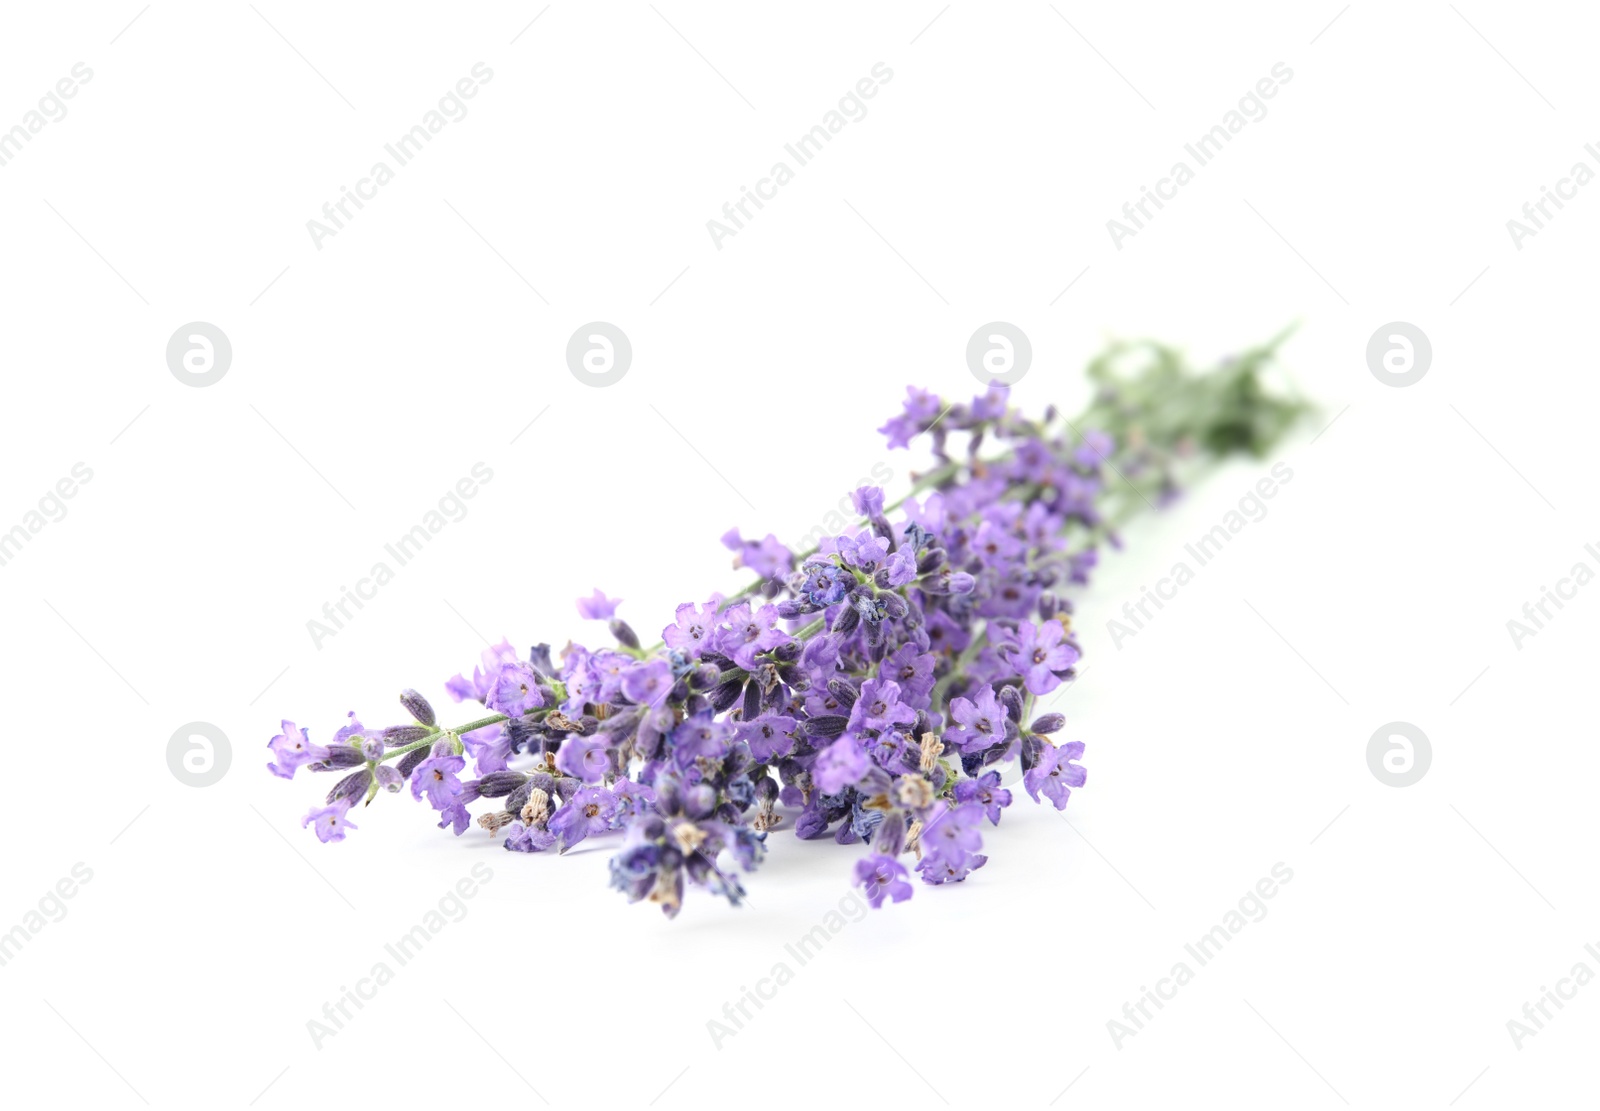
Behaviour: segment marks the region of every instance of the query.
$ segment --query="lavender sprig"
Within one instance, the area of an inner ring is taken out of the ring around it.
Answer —
[[[1120,546],[1116,527],[1134,513],[1176,497],[1180,476],[1235,452],[1264,453],[1305,408],[1267,392],[1260,377],[1280,341],[1275,340],[1198,376],[1173,351],[1154,345],[1116,346],[1089,366],[1095,400],[1077,419],[1023,416],[999,383],[963,405],[911,387],[902,411],[881,428],[893,449],[927,439],[937,464],[894,504],[875,486],[854,491],[860,524],[797,554],[770,535],[752,542],[733,529],[721,539],[760,578],[735,594],[680,605],[658,644],[647,648],[600,590],[578,602],[580,617],[607,623],[614,647],[567,646],[557,664],[543,643],[522,657],[507,641],[486,650],[470,678],[458,674],[445,685],[454,700],[479,702],[492,713],[454,728],[440,727],[430,702],[411,689],[400,696],[414,722],[370,731],[353,714],[324,747],[291,721],[270,741],[272,773],[291,779],[299,768],[342,773],[324,801],[303,819],[324,842],[344,840],[353,808],[406,787],[459,836],[473,822],[468,807],[485,802],[476,820],[514,852],[564,851],[592,836],[622,833],[610,866],[612,887],[676,915],[687,885],[701,886],[737,905],[745,893],[737,874],[760,864],[769,832],[792,818],[798,837],[865,845],[853,875],[873,907],[910,897],[912,867],[928,885],[962,881],[985,863],[982,833],[1014,801],[1004,773],[1019,770],[1026,794],[1062,809],[1085,780],[1082,741],[1056,742],[1063,714],[1035,715],[1035,702],[1072,679],[1081,654],[1067,592],[1087,583],[1104,544]]]

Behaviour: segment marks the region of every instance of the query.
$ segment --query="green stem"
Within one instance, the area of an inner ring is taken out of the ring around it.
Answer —
[[[433,744],[442,736],[448,734],[461,735],[482,728],[510,720],[508,716],[503,714],[495,714],[457,727],[438,729],[427,737],[400,747],[387,750],[378,761],[383,762],[406,755],[419,749]]]

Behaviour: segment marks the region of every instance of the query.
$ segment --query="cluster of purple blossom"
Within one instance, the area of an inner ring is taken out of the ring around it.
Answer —
[[[273,773],[290,779],[300,767],[345,773],[304,820],[324,842],[344,840],[355,806],[406,787],[459,836],[473,823],[468,807],[486,802],[476,821],[516,852],[565,851],[594,835],[621,833],[610,881],[632,901],[649,900],[676,915],[687,882],[739,903],[744,892],[737,872],[754,870],[765,854],[767,833],[791,819],[797,836],[865,846],[853,874],[873,907],[910,897],[912,867],[928,885],[962,881],[984,865],[982,825],[997,825],[1013,798],[1001,772],[1020,760],[1022,789],[1060,809],[1085,781],[1082,742],[1057,743],[1063,715],[1036,712],[1035,703],[1071,680],[1081,654],[1064,589],[1087,582],[1102,543],[1116,541],[1107,503],[1172,494],[1171,458],[1241,414],[1214,406],[1201,427],[1149,428],[1156,398],[1103,375],[1085,433],[1050,410],[1034,421],[1015,413],[999,384],[964,405],[912,388],[902,411],[881,429],[896,448],[926,433],[939,463],[894,507],[875,486],[852,496],[863,523],[803,554],[731,531],[722,540],[761,580],[735,595],[680,605],[657,646],[646,648],[603,592],[577,602],[582,618],[607,622],[613,647],[568,646],[557,661],[542,643],[523,656],[507,642],[486,650],[470,678],[458,674],[445,685],[454,700],[481,702],[490,715],[456,728],[441,728],[429,703],[413,690],[400,695],[414,722],[370,730],[352,715],[324,746],[288,720],[271,743]],[[1260,360],[1206,377],[1225,393]],[[1247,390],[1246,414],[1255,420],[1268,402]],[[965,452],[951,454],[950,435],[965,434]]]

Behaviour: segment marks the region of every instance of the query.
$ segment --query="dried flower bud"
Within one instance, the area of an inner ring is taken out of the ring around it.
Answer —
[[[919,776],[903,776],[896,781],[894,789],[896,801],[906,808],[913,810],[921,810],[931,805],[934,796],[932,788],[928,781]]]
[[[542,828],[550,815],[549,804],[549,793],[537,787],[531,787],[529,793],[529,797],[519,811],[522,822]]]
[[[920,838],[923,828],[923,823],[919,820],[914,820],[908,825],[905,841],[905,850],[910,851],[920,860],[921,856]]]

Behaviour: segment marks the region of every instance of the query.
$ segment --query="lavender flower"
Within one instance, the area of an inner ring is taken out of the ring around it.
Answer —
[[[538,675],[529,664],[521,661],[512,661],[502,666],[496,675],[486,705],[512,718],[519,717],[544,705],[544,696],[538,686]]]
[[[998,825],[1002,810],[1012,803],[1012,792],[1000,787],[1001,777],[999,771],[990,771],[977,778],[963,778],[956,783],[952,793],[956,803],[974,803],[981,807],[982,811],[993,825]]]
[[[1086,779],[1086,769],[1072,762],[1082,757],[1084,746],[1083,742],[1072,742],[1059,747],[1044,743],[1036,764],[1024,776],[1024,787],[1036,802],[1041,792],[1060,810],[1066,807],[1072,788],[1082,787]]]
[[[917,495],[891,504],[880,487],[862,486],[850,498],[861,520],[822,538],[813,552],[794,552],[770,535],[756,542],[731,529],[721,543],[761,579],[735,594],[679,605],[659,644],[646,649],[601,590],[576,602],[581,618],[605,622],[615,643],[594,647],[570,642],[557,656],[543,643],[522,654],[506,640],[483,651],[469,678],[459,673],[444,684],[452,699],[483,704],[484,717],[444,729],[424,696],[406,689],[399,698],[411,721],[370,730],[352,713],[324,745],[287,719],[269,743],[274,776],[339,771],[333,787],[303,820],[323,842],[344,840],[350,810],[407,785],[458,836],[477,818],[510,852],[564,852],[591,838],[620,835],[609,869],[613,888],[676,915],[687,890],[698,887],[739,906],[745,891],[737,874],[759,867],[770,832],[790,823],[798,837],[862,846],[852,876],[873,908],[910,897],[912,868],[931,886],[963,881],[987,863],[981,830],[1014,802],[1001,771],[1019,760],[1028,797],[1062,808],[1086,780],[1083,742],[1046,739],[1068,727],[1061,713],[1039,713],[1035,701],[1068,681],[1082,654],[1066,592],[1087,582],[1105,545],[1120,546],[1112,521],[1175,496],[1180,455],[1264,449],[1298,417],[1299,406],[1273,398],[1259,382],[1270,344],[1202,376],[1187,374],[1174,354],[1157,348],[1130,373],[1138,349],[1117,349],[1090,366],[1096,401],[1077,421],[1021,414],[998,383],[965,403],[912,387],[900,412],[881,428],[893,449],[926,437],[936,464],[917,480]]]
[[[578,599],[576,605],[581,617],[588,620],[608,620],[613,617],[621,600],[609,598],[596,587],[591,597]]]
[[[847,727],[852,730],[891,731],[898,726],[908,724],[916,720],[916,711],[900,699],[900,687],[894,680],[873,678],[865,682],[855,703]]]
[[[349,799],[341,799],[322,808],[313,808],[302,821],[302,826],[313,825],[318,839],[324,843],[344,840],[347,829],[357,829],[355,825],[346,821],[346,815],[351,805]]]
[[[876,853],[859,861],[855,867],[855,883],[863,887],[870,906],[877,909],[887,897],[897,903],[912,897],[913,889],[907,879],[908,873],[906,868],[892,857]]]
[[[835,795],[859,781],[866,773],[870,765],[860,739],[847,733],[832,743],[817,756],[812,772],[817,787],[826,794]]]
[[[563,853],[591,835],[607,831],[617,811],[617,799],[611,791],[597,787],[585,787],[574,791],[571,800],[562,806],[549,821],[550,832],[555,834],[558,851]]]
[[[731,529],[720,539],[726,548],[736,553],[734,568],[744,567],[765,578],[780,577],[789,571],[793,563],[793,553],[770,533],[761,541],[744,540],[737,529]]]
[[[327,759],[329,755],[327,748],[310,743],[307,731],[285,719],[281,724],[282,732],[269,742],[269,748],[274,756],[274,761],[267,765],[268,770],[281,778],[292,779],[297,769],[310,763]]]
[[[951,701],[950,713],[956,724],[945,736],[965,751],[978,751],[1004,742],[1006,738],[1006,716],[991,687],[985,687],[978,693],[976,701],[959,696]]]
[[[1023,674],[1027,691],[1035,696],[1047,694],[1059,687],[1066,672],[1081,656],[1079,649],[1068,640],[1064,625],[1052,619],[1036,625],[1026,621],[1020,622],[1011,641],[1001,647],[1001,655]]]
[[[456,774],[464,768],[465,762],[459,755],[447,754],[432,756],[421,763],[411,772],[411,790],[414,799],[422,799],[425,795],[428,802],[437,810],[444,811],[455,805],[463,790],[462,785]]]

